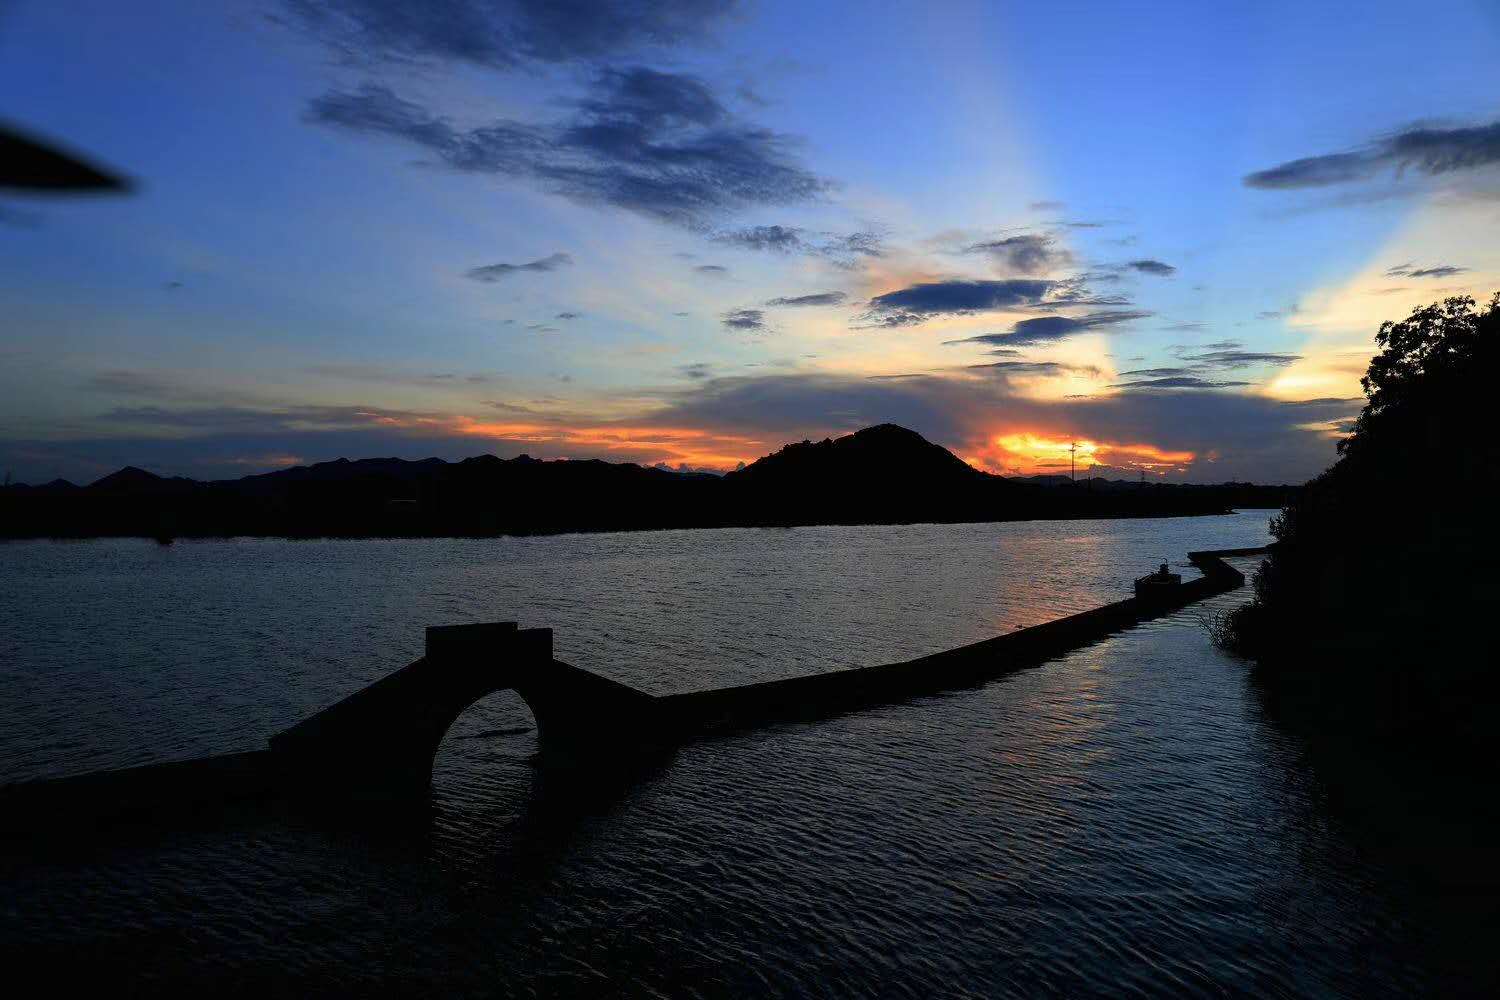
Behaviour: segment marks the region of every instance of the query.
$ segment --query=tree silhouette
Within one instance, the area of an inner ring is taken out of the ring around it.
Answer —
[[[1368,400],[1348,436],[1338,443],[1338,459],[1271,522],[1277,548],[1254,575],[1255,600],[1230,615],[1215,631],[1216,641],[1256,659],[1262,676],[1272,678],[1324,674],[1324,693],[1365,685],[1385,689],[1389,721],[1473,728],[1482,725],[1473,706],[1491,700],[1496,681],[1487,666],[1497,553],[1493,527],[1496,486],[1495,394],[1499,388],[1500,298],[1498,293],[1483,310],[1470,297],[1453,297],[1381,326],[1376,340],[1381,349],[1361,381]]]

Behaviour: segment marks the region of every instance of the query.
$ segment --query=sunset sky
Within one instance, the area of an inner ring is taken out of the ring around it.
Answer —
[[[1336,429],[1353,414],[1378,323],[1452,293],[1488,299],[1500,281],[1500,4],[1487,0],[1411,3],[879,3],[304,0],[76,0],[0,2],[0,119],[131,176],[133,194],[60,199],[0,191],[0,467],[22,481],[91,480],[126,463],[198,479],[234,476],[345,456],[601,458],[727,470],[793,441],[899,422],[995,473],[1065,472],[1074,440],[1082,463],[1186,481],[1303,481],[1331,462]]]

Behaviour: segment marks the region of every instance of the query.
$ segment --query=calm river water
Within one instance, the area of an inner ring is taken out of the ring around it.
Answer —
[[[625,779],[579,783],[538,763],[530,713],[509,691],[484,699],[454,725],[437,760],[431,809],[404,823],[253,810],[169,831],[137,831],[88,848],[0,847],[0,954],[10,979],[43,969],[51,982],[105,974],[122,990],[196,987],[240,993],[620,994],[624,996],[1129,994],[1393,995],[1463,987],[1398,874],[1371,857],[1332,810],[1297,741],[1269,722],[1244,667],[1208,646],[1199,606],[986,686],[809,724],[787,725],[691,745]],[[909,658],[1119,599],[1132,577],[1194,549],[1263,544],[1268,512],[1193,519],[642,533],[497,540],[14,543],[0,545],[0,782],[261,746],[268,735],[415,657],[425,625],[508,619],[555,628],[558,658],[661,693]]]

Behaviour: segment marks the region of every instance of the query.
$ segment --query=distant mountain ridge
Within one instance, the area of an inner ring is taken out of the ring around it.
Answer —
[[[1094,490],[1082,484],[1058,485],[1000,477],[975,469],[948,450],[899,425],[881,424],[835,439],[792,443],[742,469],[721,476],[593,460],[537,460],[525,455],[506,460],[488,454],[460,460],[344,459],[212,482],[162,477],[129,465],[82,488],[60,479],[40,486],[11,485],[0,490],[0,537],[131,535],[162,537],[244,535],[327,536],[452,536],[737,526],[984,521],[1047,518],[1150,516],[1215,513],[1237,506],[1280,506],[1289,491],[1284,487],[1230,487],[1114,483]]]

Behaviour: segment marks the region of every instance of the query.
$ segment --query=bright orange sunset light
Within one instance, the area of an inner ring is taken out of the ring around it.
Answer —
[[[731,469],[740,461],[752,461],[766,449],[763,442],[756,438],[682,427],[565,426],[560,424],[516,422],[485,422],[459,416],[452,423],[452,431],[468,436],[537,442],[579,449],[579,453],[599,452],[657,452],[657,457],[645,459],[644,465],[659,461],[674,465],[685,463],[694,467]]]
[[[724,470],[755,460],[784,444],[711,428],[566,422],[543,419],[495,421],[450,414],[388,414],[370,410],[359,415],[372,423],[419,434],[455,435],[508,443],[533,443],[552,456],[613,454],[620,460]],[[1138,470],[1160,475],[1193,462],[1197,456],[1192,450],[1172,451],[1155,445],[1068,437],[1046,432],[1019,431],[975,440],[958,452],[974,467],[1004,475],[1066,472],[1070,466],[1070,448],[1074,467],[1080,472],[1099,467]]]
[[[1002,471],[1012,470],[1029,473],[1067,469],[1071,460],[1080,471],[1099,465],[1136,468],[1151,471],[1163,470],[1192,462],[1197,455],[1191,451],[1171,451],[1147,444],[1098,441],[1083,439],[1057,439],[1026,432],[997,436],[993,441],[1005,454],[991,458],[990,464],[999,466]]]
[[[1100,463],[1097,453],[1101,447],[1098,443],[1086,440],[1048,440],[1029,433],[1016,433],[995,438],[995,443],[1020,462],[1033,467],[1055,467],[1059,463],[1068,463],[1071,456],[1078,466],[1084,468]],[[1076,453],[1072,451],[1076,445]]]

